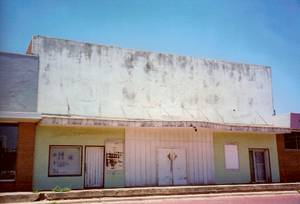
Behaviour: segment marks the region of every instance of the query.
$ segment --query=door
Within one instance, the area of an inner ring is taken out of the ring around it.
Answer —
[[[187,183],[186,168],[186,153],[185,149],[169,148],[165,148],[161,149],[158,149],[157,153],[158,157],[158,186],[177,185],[186,185]]]
[[[104,147],[98,146],[86,146],[85,151],[85,173],[84,182],[85,188],[98,188],[103,187],[104,181],[103,183],[104,177]]]
[[[270,168],[269,161],[269,157],[268,150],[266,149],[252,149],[249,151],[250,155],[250,159],[251,173],[252,181],[257,182],[271,182]]]

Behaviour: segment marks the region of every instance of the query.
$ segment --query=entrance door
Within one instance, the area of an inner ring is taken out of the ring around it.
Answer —
[[[96,188],[103,187],[104,171],[104,147],[98,146],[86,146],[85,151],[85,175],[84,182],[85,188]]]
[[[186,153],[185,149],[165,148],[161,149],[158,149],[158,182],[159,186],[168,185],[183,185],[187,184],[186,167]]]
[[[252,181],[257,182],[271,182],[270,169],[269,161],[269,157],[268,150],[266,149],[251,149],[249,152],[250,157],[251,173]]]

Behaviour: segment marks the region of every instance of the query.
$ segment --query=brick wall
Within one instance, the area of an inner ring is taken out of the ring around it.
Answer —
[[[284,143],[284,136],[282,135],[277,135],[277,141],[278,155],[280,172],[281,182],[300,182],[300,150],[285,150]]]
[[[1,182],[0,185],[0,191],[31,191],[32,189],[33,166],[34,147],[35,137],[35,124],[33,123],[19,123],[18,134],[17,152],[16,165],[16,178],[15,182]]]

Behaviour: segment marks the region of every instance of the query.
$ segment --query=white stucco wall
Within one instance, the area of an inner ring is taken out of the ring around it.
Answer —
[[[109,46],[97,45],[37,36],[32,39],[32,52],[40,57],[40,71],[38,99],[38,111],[44,113],[82,115],[116,118],[122,118],[172,120],[195,120],[234,123],[263,124],[270,121],[273,110],[271,79],[271,71],[269,67],[200,59],[193,57],[187,57],[125,49]]]

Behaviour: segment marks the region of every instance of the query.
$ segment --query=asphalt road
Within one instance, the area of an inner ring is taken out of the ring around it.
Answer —
[[[277,195],[269,196],[271,195],[265,196],[231,196],[220,198],[222,197],[214,198],[206,198],[186,199],[169,200],[155,201],[151,201],[143,202],[143,203],[164,204],[195,204],[300,204],[300,194],[298,195]]]
[[[262,192],[230,193],[207,194],[191,195],[179,195],[165,196],[131,197],[109,197],[89,199],[62,200],[52,201],[39,201],[33,203],[40,204],[54,204],[52,203],[61,204],[73,204],[77,203],[81,204],[85,203],[94,204],[104,203],[109,204],[300,204],[300,194],[296,191],[282,191],[278,192]]]
[[[174,197],[158,197],[152,200],[148,199],[121,201],[111,201],[113,202],[103,200],[97,203],[109,203],[132,204],[140,204],[138,203],[145,204],[300,204],[300,194],[295,191],[295,192],[280,193],[276,193],[272,194],[272,193],[263,194],[263,193],[259,194],[255,193],[251,194],[247,193],[243,194],[220,194],[216,196],[212,195],[207,196],[187,195],[180,196]]]

